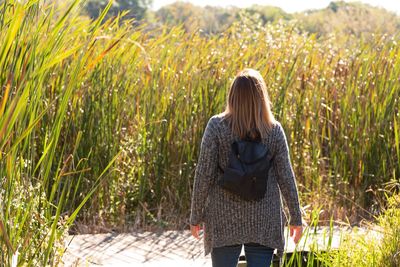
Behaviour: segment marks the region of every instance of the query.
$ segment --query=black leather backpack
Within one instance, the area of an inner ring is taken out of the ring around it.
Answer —
[[[267,146],[258,140],[256,141],[247,139],[245,140],[234,141],[231,145],[231,150],[229,155],[228,164],[224,171],[220,166],[220,170],[223,172],[223,176],[218,180],[217,184],[223,188],[241,197],[246,200],[259,200],[263,198],[267,188],[268,172],[272,164],[272,157]]]

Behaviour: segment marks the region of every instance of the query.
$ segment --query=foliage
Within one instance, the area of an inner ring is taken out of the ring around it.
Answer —
[[[396,14],[383,9],[370,6],[366,4],[337,1],[339,2],[331,2],[327,8],[290,14],[277,7],[269,6],[255,5],[251,7],[242,9],[232,7],[224,8],[208,6],[204,7],[196,6],[189,3],[176,2],[161,8],[155,13],[161,23],[171,26],[184,25],[185,30],[191,32],[199,28],[208,33],[220,33],[224,31],[235,22],[242,22],[243,17],[252,18],[253,21],[262,25],[269,23],[276,23],[281,20],[286,21],[295,21],[298,28],[309,33],[315,33],[319,36],[326,36],[333,32],[340,34],[350,34],[359,37],[364,33],[383,33],[394,34],[398,32],[400,28],[400,19]]]
[[[270,22],[277,22],[280,20],[289,20],[293,19],[293,15],[291,15],[285,12],[280,8],[272,6],[270,6],[252,5],[254,6],[244,9],[244,12],[247,13],[252,16],[257,15],[258,15],[260,21],[261,21],[262,25],[264,25]]]
[[[344,235],[342,243],[337,251],[332,251],[328,254],[323,255],[319,255],[319,259],[324,263],[324,266],[339,266],[350,267],[354,266],[367,267],[371,266],[384,267],[390,266],[395,267],[400,265],[400,195],[396,194],[387,199],[388,206],[378,218],[378,225],[369,230],[360,230],[359,233],[353,231],[352,234]]]
[[[106,18],[115,17],[119,14],[124,11],[129,11],[124,17],[124,19],[135,19],[138,21],[144,18],[147,8],[151,4],[152,0],[114,0],[106,16]],[[107,5],[109,1],[103,0],[87,0],[86,11],[91,18],[98,18],[98,17]]]
[[[175,2],[175,3],[162,7],[155,13],[156,17],[161,23],[172,27],[180,25],[188,32],[193,32],[200,29],[209,34],[214,33],[218,33],[225,30],[236,20],[235,16],[239,9],[234,7],[228,8],[224,8],[207,6],[203,8],[189,3],[181,2]]]
[[[102,220],[106,226],[134,228],[152,225],[167,227],[184,227],[188,214],[193,173],[201,137],[206,122],[211,115],[222,111],[228,86],[235,72],[244,67],[253,67],[260,70],[266,78],[277,118],[283,123],[289,138],[293,162],[302,195],[303,202],[315,206],[323,205],[327,216],[355,222],[369,214],[359,207],[368,208],[377,200],[365,190],[381,188],[382,184],[398,177],[399,167],[397,132],[399,122],[397,77],[399,70],[397,38],[384,35],[365,37],[362,42],[341,36],[321,40],[300,33],[289,25],[254,26],[250,21],[242,26],[235,25],[221,35],[204,38],[201,33],[186,33],[180,28],[147,32],[132,30],[131,36],[142,45],[143,50],[134,43],[127,42],[110,53],[98,67],[96,75],[83,82],[95,90],[108,87],[114,89],[107,94],[101,93],[94,98],[89,92],[81,96],[102,104],[87,112],[87,104],[80,106],[86,116],[85,126],[96,131],[84,141],[94,147],[101,139],[112,146],[102,150],[92,149],[95,156],[98,152],[104,157],[112,157],[116,147],[121,147],[123,156],[117,162],[116,174],[94,199],[84,217],[90,218],[94,211],[100,211],[99,217],[94,217],[92,224]],[[109,122],[118,123],[110,133]],[[95,142],[97,134],[103,136]],[[89,165],[98,164],[96,160]]]
[[[366,4],[356,3],[349,3],[340,1],[338,2],[331,2],[327,8],[319,10],[313,10],[300,13],[295,16],[302,28],[306,31],[312,33],[316,33],[323,36],[333,32],[354,35],[358,37],[367,32],[372,33],[381,33],[396,34],[400,29],[400,18],[394,13],[381,8],[372,7]]]
[[[193,32],[199,29],[208,34],[220,33],[226,30],[236,22],[241,22],[243,17],[248,17],[252,18],[263,25],[270,22],[276,22],[281,19],[288,20],[292,18],[289,14],[285,13],[282,9],[270,6],[261,6],[255,5],[251,7],[244,9],[233,7],[224,8],[209,6],[201,7],[185,2],[175,2],[175,3],[162,7],[155,13],[155,17],[163,24],[172,27],[182,25],[186,32]]]
[[[91,153],[78,154],[77,150],[83,133],[78,129],[75,135],[71,130],[73,126],[68,123],[74,101],[72,94],[76,96],[81,76],[90,71],[88,67],[94,60],[91,49],[96,41],[94,37],[100,29],[99,25],[105,13],[96,21],[81,21],[78,13],[80,6],[78,1],[71,1],[67,9],[59,9],[38,1],[11,1],[2,1],[0,15],[0,82],[2,89],[0,93],[0,249],[0,266],[39,266],[56,265],[60,262],[64,247],[63,240],[81,208],[104,180],[105,172],[110,165],[97,172],[90,185],[86,188],[85,197],[78,201],[74,201],[79,191],[83,173],[87,170],[86,158]],[[73,206],[68,202],[73,200]]]

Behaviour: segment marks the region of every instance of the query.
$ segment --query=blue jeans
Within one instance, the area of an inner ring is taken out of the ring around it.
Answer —
[[[245,256],[247,263],[247,267],[270,267],[272,260],[274,249],[267,247],[261,245],[256,243],[248,243],[244,245]],[[212,267],[236,267],[238,263],[239,258],[242,247],[242,244],[238,245],[219,247],[213,248],[211,253],[212,263]]]

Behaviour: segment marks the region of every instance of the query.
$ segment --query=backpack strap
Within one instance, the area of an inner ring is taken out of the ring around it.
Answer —
[[[221,164],[218,164],[218,169],[223,173],[224,173],[224,169],[219,165]]]

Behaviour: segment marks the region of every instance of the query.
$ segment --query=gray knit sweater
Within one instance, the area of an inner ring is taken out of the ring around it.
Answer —
[[[271,130],[263,141],[268,146],[275,157],[268,176],[267,190],[263,199],[259,201],[247,201],[223,189],[215,183],[222,173],[218,168],[218,163],[223,170],[227,165],[231,142],[239,138],[233,134],[223,114],[214,116],[209,120],[202,139],[200,153],[196,168],[192,200],[190,224],[194,226],[204,222],[204,246],[206,255],[211,252],[212,248],[216,247],[248,243],[258,243],[278,250],[278,255],[282,255],[285,241],[283,231],[286,218],[282,210],[282,195],[290,213],[288,218],[289,225],[301,225],[302,221],[295,178],[290,161],[288,147],[284,131],[280,123],[276,122]]]

